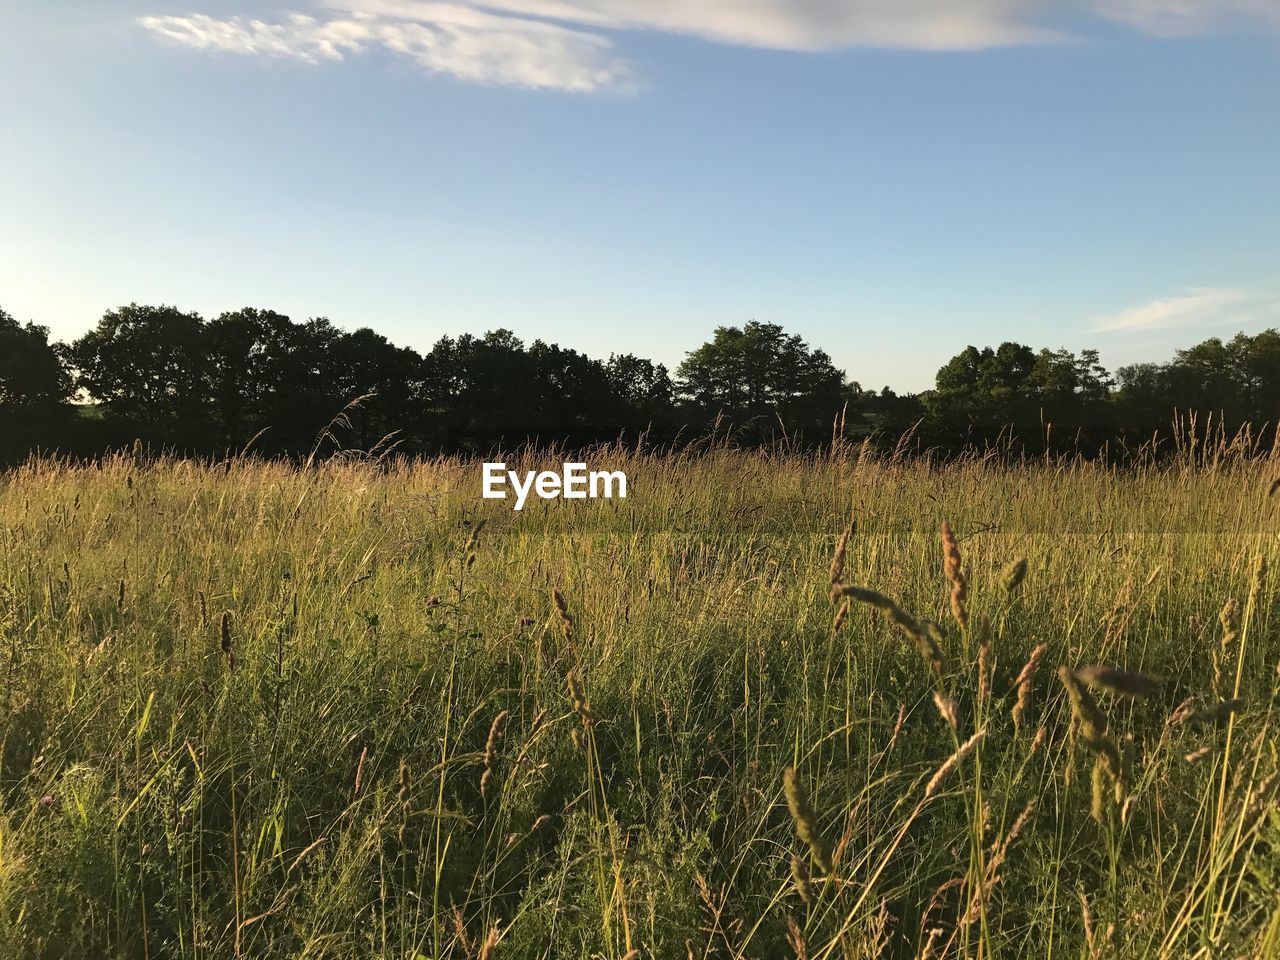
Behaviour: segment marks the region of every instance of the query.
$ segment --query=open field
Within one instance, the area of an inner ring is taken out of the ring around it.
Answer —
[[[139,463],[123,456],[94,469],[39,462],[0,476],[0,743],[0,958],[68,957],[549,958],[1280,957],[1280,812],[1276,807],[1277,601],[1280,495],[1267,497],[1276,463],[1224,454],[1119,472],[1080,462],[1026,465],[889,463],[853,451],[816,459],[720,451],[678,458],[602,452],[591,465],[628,471],[629,500],[529,502],[522,513],[480,497],[480,464],[443,461],[415,466]],[[1087,691],[1056,669],[1103,664],[1162,678],[1146,698]],[[954,616],[939,527],[954,527],[966,591]],[[1041,643],[1040,663],[1024,686],[1015,681]],[[833,579],[871,593],[831,598]],[[1009,588],[1010,565],[1023,557],[1026,578]],[[842,568],[832,561],[852,517]]]

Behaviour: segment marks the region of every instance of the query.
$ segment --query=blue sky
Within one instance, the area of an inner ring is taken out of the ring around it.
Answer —
[[[109,307],[132,301],[174,304],[209,315],[249,304],[375,330],[423,350],[441,336],[503,327],[591,352],[631,351],[673,364],[720,325],[771,320],[821,346],[864,387],[927,388],[940,364],[968,343],[1099,348],[1108,366],[1157,358],[1205,337],[1280,325],[1280,4],[1272,0],[464,0],[117,0],[7,0],[0,16],[0,306],[69,338],[84,332]]]

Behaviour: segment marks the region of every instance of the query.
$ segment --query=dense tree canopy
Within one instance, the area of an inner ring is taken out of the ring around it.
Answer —
[[[68,402],[74,393],[74,382],[57,345],[50,343],[48,329],[29,322],[23,324],[0,308],[0,465],[33,450],[47,450],[64,446],[75,447],[79,444],[78,421],[70,413]]]
[[[786,334],[779,325],[753,321],[742,327],[717,327],[712,340],[691,352],[677,370],[680,393],[700,415],[722,415],[762,436],[770,436],[779,425],[829,435],[831,424],[849,397],[844,373],[836,368],[825,351],[810,348],[799,336]]]
[[[22,324],[0,308],[0,410],[13,412],[20,409],[59,403],[69,398],[73,390],[71,378],[55,348],[49,341],[47,329],[30,323]]]
[[[1110,422],[1108,403],[1112,381],[1092,349],[1077,355],[1065,350],[1035,350],[1025,345],[1007,342],[994,349],[969,346],[938,371],[935,390],[924,397],[924,411],[931,425],[943,436],[968,438],[977,442],[1004,434],[1021,438],[1046,437],[1054,431],[1075,436],[1086,430],[1092,437],[1106,432]]]
[[[1151,418],[1175,409],[1198,414],[1202,420],[1212,415],[1220,418],[1232,429],[1249,421],[1256,426],[1275,425],[1280,412],[1280,332],[1270,328],[1253,336],[1241,333],[1225,343],[1215,337],[1178,352],[1173,361],[1165,365],[1143,364],[1122,368],[1117,373],[1120,385],[1119,400],[1129,422],[1140,415]]]
[[[73,343],[69,352],[80,386],[99,403],[106,418],[140,424],[150,440],[171,441],[177,433],[206,428],[210,411],[207,390],[209,363],[205,328],[201,317],[166,306],[153,307],[134,304],[106,313],[95,328]]]
[[[911,448],[947,451],[993,447],[1023,451],[1129,449],[1168,437],[1175,415],[1233,432],[1248,424],[1265,442],[1273,438],[1280,415],[1280,331],[1208,339],[1180,351],[1167,363],[1134,364],[1108,374],[1095,351],[1048,350],[1010,342],[994,347],[967,346],[938,370],[934,389],[916,395],[861,390],[825,354],[772,322],[717,328],[709,341],[687,354],[673,378],[664,366],[631,354],[613,354],[605,362],[539,339],[527,344],[506,329],[442,338],[424,356],[365,327],[348,333],[321,317],[298,322],[274,311],[246,308],[208,319],[170,307],[132,304],[106,313],[93,328],[70,344],[50,343],[47,329],[0,312],[0,462],[11,462],[34,448],[91,454],[141,440],[153,447],[200,455],[222,455],[250,445],[262,455],[300,457],[347,448],[422,454],[451,451],[489,452],[529,444],[575,448],[616,439],[671,444],[701,437],[713,423],[742,442],[825,443],[836,425],[848,440],[869,436],[891,446],[908,433]]]

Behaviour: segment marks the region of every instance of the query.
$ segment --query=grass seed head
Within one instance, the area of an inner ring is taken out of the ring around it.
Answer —
[[[1198,701],[1196,697],[1190,697],[1180,703],[1170,714],[1166,721],[1166,727],[1177,727],[1187,723],[1196,711]]]
[[[479,537],[486,524],[487,520],[482,518],[475,523],[465,544],[462,553],[470,555],[478,543]]]
[[[497,758],[497,751],[502,739],[504,725],[509,713],[505,708],[497,714],[492,722],[487,738],[484,754],[484,760],[486,767],[492,767]]]
[[[470,939],[466,931],[463,917],[461,909],[455,902],[452,906],[452,921],[454,929],[455,938],[462,947],[464,954],[469,956],[472,952],[472,947]]]
[[[897,607],[894,601],[879,592],[866,588],[854,585],[837,585],[833,586],[831,593],[833,600],[842,596],[870,605],[887,612],[891,611]]]
[[[847,548],[852,531],[851,526],[841,533],[837,541],[830,569],[830,581],[833,586],[842,582]]]
[[[797,960],[808,960],[807,945],[803,931],[792,916],[787,915],[787,924],[786,940]],[[693,952],[690,946],[688,957],[693,960]]]
[[[957,728],[959,720],[957,705],[955,701],[939,692],[935,691],[933,697],[936,706],[940,714],[954,732]]]
[[[1113,785],[1114,781],[1107,762],[1100,754],[1095,760],[1092,770],[1091,782],[1092,794],[1091,814],[1094,820],[1101,826],[1105,826],[1110,808]]]
[[[1019,686],[1030,681],[1038,668],[1039,664],[1047,650],[1047,645],[1042,643],[1037,646],[1032,652],[1028,660],[1024,665],[1015,681],[1015,685]]]
[[[796,891],[806,905],[812,907],[816,901],[809,873],[803,861],[799,856],[792,854],[791,859],[791,870]]]
[[[1078,669],[1074,672],[1078,678],[1093,689],[1102,690],[1113,694],[1131,697],[1147,697],[1159,691],[1159,681],[1143,674],[1125,671],[1106,665],[1094,665]]]
[[[552,592],[553,602],[566,640],[572,639],[574,620],[568,609],[567,602],[559,589],[555,588]]]
[[[848,598],[844,598],[833,620],[832,628],[834,633],[840,630],[848,616],[851,606],[851,602]]]
[[[1213,746],[1206,745],[1186,754],[1184,758],[1187,763],[1195,763],[1209,756],[1213,753]]]
[[[1238,640],[1240,631],[1240,604],[1233,598],[1227,600],[1220,612],[1219,619],[1222,629],[1219,645],[1213,656],[1213,666],[1212,689],[1215,696],[1221,698],[1226,694],[1226,666],[1229,661],[1232,649]]]
[[[1257,599],[1261,592],[1268,570],[1268,562],[1265,554],[1259,553],[1256,559],[1251,580],[1249,598],[1251,607]]]
[[[989,642],[984,642],[979,647],[977,667],[978,675],[978,700],[983,701],[987,700],[990,694],[991,664],[991,646]]]
[[[495,775],[496,764],[498,757],[498,751],[503,735],[503,727],[508,715],[508,710],[502,710],[495,717],[491,724],[484,751],[484,769],[480,782],[480,790],[482,797],[487,797],[489,788]]]
[[[1019,558],[1007,566],[1004,571],[1003,584],[1007,593],[1012,594],[1016,592],[1025,579],[1028,568],[1027,558]]]
[[[795,826],[798,837],[807,844],[815,864],[825,873],[829,874],[833,870],[829,849],[819,830],[816,815],[811,807],[806,793],[799,782],[797,774],[793,767],[786,767],[783,777],[784,795]]]
[[[235,665],[234,645],[231,624],[231,615],[229,611],[224,611],[221,618],[220,629],[220,645],[222,653],[226,657],[229,668],[234,669]]]
[[[1004,859],[1005,854],[1034,816],[1038,805],[1037,801],[1034,797],[1029,800],[1004,836],[997,851],[1000,860]]]
[[[1223,632],[1223,645],[1228,646],[1237,639],[1240,628],[1240,609],[1238,601],[1233,598],[1226,601],[1220,611],[1219,618]]]
[[[952,615],[963,630],[968,627],[968,613],[966,603],[968,592],[968,583],[962,567],[962,560],[957,540],[948,521],[943,521],[941,528],[941,537],[944,554],[944,572],[951,585],[951,592],[950,596]]]
[[[1096,702],[1074,673],[1065,666],[1059,666],[1058,675],[1066,691],[1071,708],[1072,714],[1078,725],[1086,736],[1090,733],[1105,734],[1107,729],[1107,720]]]
[[[1186,715],[1184,722],[1195,725],[1215,723],[1243,710],[1245,703],[1244,698],[1233,698],[1193,711]]]
[[[1035,755],[1043,745],[1047,739],[1047,729],[1043,724],[1038,728],[1031,745],[1030,754]]]
[[[495,954],[496,950],[501,938],[500,928],[495,924],[490,930],[477,956],[477,960],[492,960]]]
[[[1032,652],[1028,660],[1022,668],[1015,682],[1015,686],[1017,690],[1017,698],[1012,711],[1012,718],[1016,727],[1020,727],[1029,718],[1034,705],[1034,689],[1032,680],[1040,662],[1047,650],[1047,644],[1039,644]]]
[[[894,601],[882,593],[855,585],[835,585],[830,593],[833,600],[841,596],[876,607],[883,611],[916,645],[925,661],[940,679],[945,673],[945,662],[940,643],[943,637],[941,628],[931,621],[918,621],[904,610]]]
[[[406,761],[402,759],[400,762],[398,772],[398,788],[397,799],[399,804],[403,807],[407,806],[410,801],[411,793],[411,776],[410,769]]]
[[[352,793],[353,797],[358,797],[361,791],[364,767],[368,752],[367,744],[362,750],[358,760],[354,776]]]
[[[593,715],[584,690],[574,670],[569,670],[566,676],[567,684],[572,704],[582,723],[583,727],[589,727],[593,721]]]
[[[922,623],[912,623],[913,628],[907,631],[916,643],[921,655],[939,680],[945,675],[945,659],[941,645],[944,635],[940,625],[932,621],[927,620]]]
[[[957,749],[937,770],[926,786],[925,797],[931,797],[948,777],[959,767],[976,748],[985,736],[987,730],[983,727],[957,748]]]
[[[547,708],[540,708],[535,713],[530,723],[529,736],[531,738],[536,735],[541,728],[548,714]]]
[[[1023,724],[1029,717],[1031,712],[1034,708],[1034,687],[1029,680],[1019,684],[1017,691],[1017,698],[1012,709],[1012,719],[1016,728],[1021,728]]]
[[[412,791],[412,785],[410,769],[406,761],[402,759],[399,766],[398,780],[397,805],[400,812],[400,822],[397,835],[400,843],[403,844],[411,813]]]
[[[1062,665],[1057,672],[1067,692],[1076,726],[1082,742],[1107,762],[1111,776],[1118,776],[1121,762],[1118,749],[1107,734],[1107,719],[1089,692],[1071,670]]]

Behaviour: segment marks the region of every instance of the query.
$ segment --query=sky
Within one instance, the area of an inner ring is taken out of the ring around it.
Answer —
[[[802,335],[866,388],[927,389],[939,367],[967,344],[1099,349],[1108,367],[1157,359],[1205,338],[1280,326],[1280,0],[189,0],[0,0],[0,308],[73,339],[110,308],[131,302],[172,304],[210,316],[247,305],[374,330],[423,352],[442,336],[504,328],[599,356],[630,351],[674,366],[719,326],[765,320]]]

